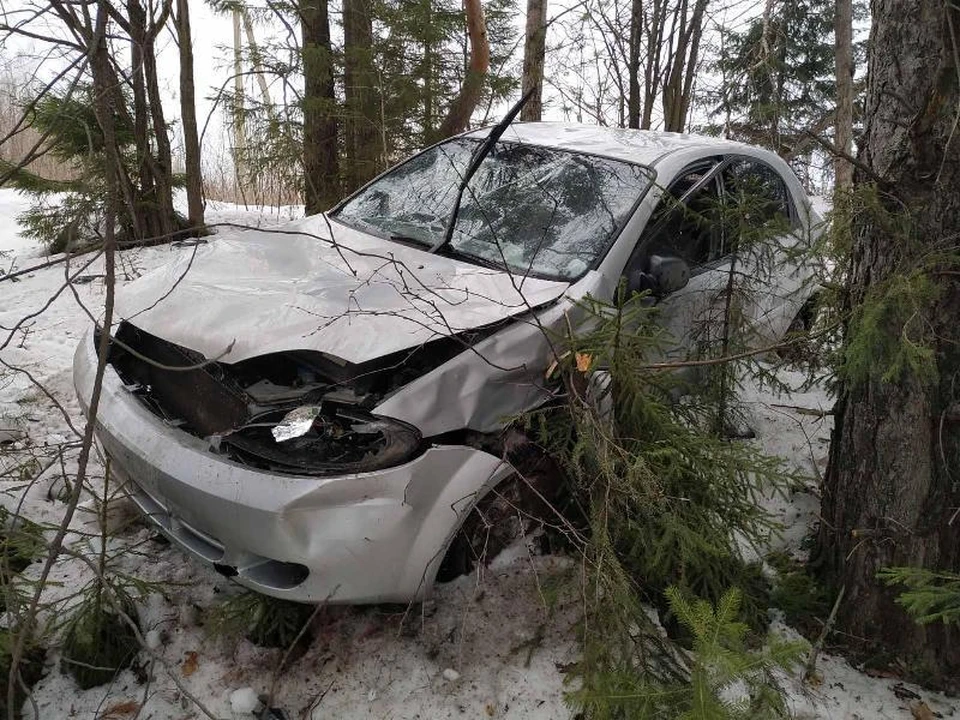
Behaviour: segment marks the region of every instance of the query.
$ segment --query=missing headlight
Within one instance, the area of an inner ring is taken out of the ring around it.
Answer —
[[[317,475],[339,475],[377,470],[401,464],[415,456],[421,450],[421,436],[414,427],[392,419],[376,416],[354,407],[324,402],[321,408],[313,408],[303,417],[312,416],[307,429],[299,428],[296,436],[280,433],[285,439],[279,443],[274,431],[282,426],[290,411],[273,410],[257,415],[243,427],[221,439],[220,448],[235,459],[261,469]]]

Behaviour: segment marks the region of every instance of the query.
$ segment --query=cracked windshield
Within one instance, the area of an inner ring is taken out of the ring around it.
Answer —
[[[651,182],[652,171],[644,166],[590,155],[500,141],[482,163],[466,189],[451,240],[443,253],[478,264],[507,269],[514,273],[569,281],[580,277],[602,257]],[[443,241],[461,179],[480,141],[460,137],[430,149],[404,163],[357,194],[335,214],[340,222],[426,248],[435,247]]]

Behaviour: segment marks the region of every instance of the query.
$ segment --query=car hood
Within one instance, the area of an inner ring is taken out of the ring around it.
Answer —
[[[431,340],[498,322],[561,297],[569,283],[521,277],[435,255],[363,233],[316,215],[274,229],[239,232],[184,251],[176,261],[129,284],[118,295],[117,316],[154,335],[227,363],[271,353],[292,350],[315,350],[349,363],[359,363],[423,344]]]

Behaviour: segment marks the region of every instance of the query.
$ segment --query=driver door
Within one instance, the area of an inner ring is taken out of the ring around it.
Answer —
[[[727,236],[722,219],[722,184],[718,173],[722,160],[718,159],[689,166],[668,186],[660,205],[648,224],[627,267],[627,273],[639,267],[645,270],[652,255],[679,257],[690,267],[690,279],[686,286],[658,299],[659,321],[669,335],[663,350],[668,358],[684,358],[698,355],[700,348],[717,336],[722,329],[726,306],[725,297],[731,266],[732,241]]]

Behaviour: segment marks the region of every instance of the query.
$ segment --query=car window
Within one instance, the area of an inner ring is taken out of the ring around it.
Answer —
[[[705,166],[683,172],[666,190],[640,241],[646,255],[663,255],[679,257],[686,261],[693,270],[721,257],[724,251],[722,228],[718,221],[721,200],[719,183],[714,178],[697,187],[713,166]]]
[[[575,279],[594,266],[607,250],[650,184],[653,173],[648,167],[602,157],[518,143],[499,142],[469,183],[447,253],[462,258],[509,268],[513,272],[557,279]],[[442,241],[461,177],[479,141],[468,138],[457,138],[431,148],[389,172],[347,201],[334,215],[341,221],[383,234],[412,239],[430,247]]]
[[[629,271],[653,254],[677,256],[687,261],[694,273],[734,252],[744,222],[775,234],[790,228],[792,207],[788,190],[782,178],[766,164],[749,158],[735,158],[720,168],[715,179],[704,180],[719,166],[720,157],[687,168],[669,185],[638,243],[638,250],[627,265]]]
[[[757,223],[772,225],[789,225],[791,217],[791,205],[789,193],[783,180],[778,173],[765,164],[755,160],[745,158],[732,161],[722,172],[724,190],[732,207],[743,207]]]

